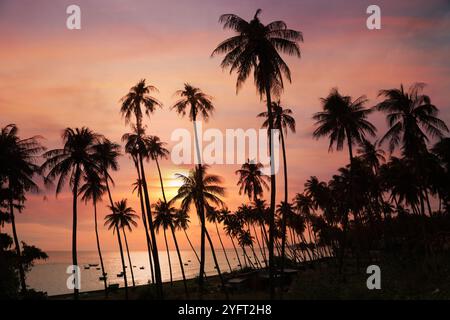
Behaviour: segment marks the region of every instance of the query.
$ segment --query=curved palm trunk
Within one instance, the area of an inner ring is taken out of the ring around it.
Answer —
[[[156,156],[155,161],[156,163],[159,176],[160,184],[162,192],[164,203],[167,204],[163,182],[162,176],[159,164],[158,158]]]
[[[120,231],[117,225],[116,227],[117,237],[118,239],[119,247],[121,258],[122,267],[124,279],[125,289],[125,297],[127,301],[128,299],[128,285],[126,272],[125,263],[124,257],[122,244],[120,235]]]
[[[72,263],[78,271],[77,254],[77,206],[78,186],[79,182],[81,173],[80,166],[81,165],[77,164],[75,170],[74,182],[73,187],[73,218],[72,241]],[[74,286],[74,300],[78,300],[79,295],[79,291],[78,287],[79,283]]]
[[[147,214],[147,218],[149,226],[151,238],[152,250],[154,264],[155,270],[155,278],[158,290],[158,294],[160,298],[163,298],[163,289],[162,282],[160,265],[157,246],[156,242],[156,238],[152,216],[151,211],[151,207],[148,192],[146,179],[143,164],[142,155],[139,154],[139,163],[141,171],[143,188],[144,193],[145,203]]]
[[[133,267],[130,255],[127,239],[125,230],[126,229],[122,228],[123,234],[124,235],[124,239],[126,247],[127,255],[130,269],[132,278],[132,284],[134,288],[135,286],[135,281],[134,276]]]
[[[170,284],[173,285],[173,278],[171,262],[170,254],[168,245],[166,233],[166,229],[164,227],[163,229],[164,237],[166,248],[168,260],[169,265],[170,277]]]
[[[97,210],[96,201],[93,201],[94,211],[94,215],[95,231],[97,248],[100,262],[102,273],[105,291],[105,296],[108,296],[108,289],[107,285],[106,274],[103,261],[101,250],[99,237],[98,233],[97,214]]]
[[[19,275],[20,279],[21,291],[23,293],[25,293],[27,289],[26,288],[25,274],[22,262],[21,251],[16,228],[14,212],[13,207],[14,207],[13,202],[13,200],[11,195],[9,202],[10,212],[10,217],[12,228],[14,242],[16,250],[18,265]],[[12,195],[12,191],[10,186],[10,191]]]
[[[148,229],[147,219],[146,218],[144,205],[143,198],[142,187],[140,182],[141,180],[141,176],[139,168],[137,161],[135,161],[135,164],[138,176],[139,181],[138,190],[138,195],[140,203],[141,213],[143,223],[145,230],[146,239],[148,255],[151,274],[151,277],[152,283],[155,283],[154,270],[151,251],[151,241]]]
[[[268,81],[265,86],[266,99],[269,125],[268,123],[269,137],[269,150],[271,169],[271,195],[270,199],[269,222],[269,242],[268,246],[269,256],[269,279],[270,295],[272,300],[275,296],[275,292],[274,273],[275,269],[274,260],[274,245],[275,223],[275,213],[276,191],[275,169],[273,160],[274,158],[272,147],[273,148],[272,134],[273,124],[273,116],[271,106],[271,87]]]
[[[183,231],[188,242],[197,259],[200,264],[200,259],[198,255],[189,238],[185,229],[183,229]]]
[[[186,296],[189,297],[189,295],[185,273],[182,259],[179,248],[178,243],[176,238],[175,229],[172,224],[171,229],[172,235],[176,249],[179,261],[180,267],[182,274],[183,282]]]
[[[266,266],[267,266],[267,262],[264,255],[263,248],[262,250],[261,244],[259,240],[258,233],[257,233],[255,225],[252,222],[252,227],[254,232],[256,241],[258,245],[261,255],[262,258]]]
[[[282,128],[280,128],[280,134],[282,146],[283,161],[284,175],[284,201],[287,205],[288,201],[288,190],[287,167],[286,154],[284,136]],[[282,212],[282,231],[281,238],[282,236],[281,251],[281,273],[283,274],[284,270],[285,258],[286,234],[286,226],[287,216],[286,212]]]
[[[230,273],[232,272],[232,268],[229,261],[226,251],[221,238],[218,227],[217,223],[215,223],[216,231],[222,248],[230,271]]]

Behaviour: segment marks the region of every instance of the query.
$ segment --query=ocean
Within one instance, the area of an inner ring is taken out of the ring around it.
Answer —
[[[32,269],[27,276],[27,287],[40,291],[46,292],[49,296],[71,293],[74,291],[68,289],[66,283],[70,274],[65,273],[67,269],[72,263],[71,251],[47,251],[49,259],[37,263]],[[101,272],[98,255],[97,251],[78,251],[78,261],[81,271],[81,285],[80,292],[99,290],[103,289],[103,281],[100,281]],[[135,281],[136,285],[148,284],[151,279],[151,273],[147,251],[131,251],[130,253]],[[124,286],[124,279],[116,276],[122,271],[121,261],[119,252],[106,251],[102,253],[105,269],[108,275],[108,284],[119,284],[120,288]],[[193,278],[198,276],[199,270],[199,263],[193,251],[191,250],[181,250],[181,254],[184,266],[186,278]],[[173,280],[181,280],[182,276],[177,254],[175,250],[169,251],[172,268]],[[170,281],[170,275],[168,259],[166,251],[159,251],[162,276],[164,282]],[[217,274],[211,252],[206,251],[205,271],[207,275],[213,275]],[[229,272],[229,268],[223,250],[216,250],[216,254],[220,268],[222,272]],[[232,269],[237,269],[239,264],[234,249],[226,249],[226,253],[228,257]],[[127,266],[127,278],[129,286],[132,286],[131,277],[131,270],[128,263],[128,259],[125,251],[125,262]],[[245,267],[242,251],[238,250],[241,262]],[[93,265],[98,264],[98,266],[85,269],[89,264]],[[259,260],[263,263],[260,255],[256,252]],[[247,250],[252,259],[251,250]]]

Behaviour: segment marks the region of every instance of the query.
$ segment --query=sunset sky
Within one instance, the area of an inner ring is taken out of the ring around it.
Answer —
[[[220,69],[221,57],[210,58],[210,54],[217,44],[233,33],[222,29],[217,20],[222,13],[233,13],[250,20],[258,8],[262,9],[261,20],[265,23],[275,20],[284,20],[289,27],[303,32],[302,59],[286,58],[292,72],[292,84],[287,84],[281,99],[283,105],[293,110],[297,123],[297,134],[288,134],[287,141],[290,198],[302,191],[305,180],[313,174],[326,181],[337,169],[348,162],[347,152],[328,153],[328,140],[315,141],[312,137],[313,125],[312,114],[320,110],[319,98],[327,95],[331,88],[338,87],[341,92],[356,97],[366,94],[370,101],[368,107],[376,104],[378,90],[421,82],[427,83],[426,92],[441,111],[441,118],[450,125],[450,5],[448,0],[375,1],[382,8],[382,30],[368,30],[366,26],[366,9],[373,1],[283,0],[279,1],[215,0],[133,0],[60,1],[40,0],[0,0],[0,126],[17,123],[22,138],[38,134],[44,137],[43,144],[50,149],[61,146],[61,133],[64,128],[86,126],[119,143],[123,134],[130,131],[119,114],[119,101],[137,81],[144,78],[160,90],[155,95],[165,106],[145,121],[149,134],[157,135],[171,147],[170,137],[173,130],[192,127],[187,118],[182,119],[170,109],[176,98],[173,93],[188,82],[214,97],[216,111],[205,127],[218,128],[224,132],[228,128],[259,128],[262,121],[255,116],[265,109],[250,78],[237,96],[235,88],[236,76]],[[16,217],[20,239],[46,250],[70,250],[72,213],[70,192],[67,188],[56,198],[54,189],[43,189],[39,195],[27,195],[26,209]],[[120,157],[120,171],[112,173],[116,184],[113,193],[114,199],[128,198],[131,205],[139,212],[138,200],[130,186],[136,179],[135,170],[127,154]],[[210,171],[223,176],[227,190],[226,202],[231,210],[248,199],[244,196],[239,196],[235,172],[239,165],[215,165]],[[79,250],[95,250],[92,206],[81,204],[79,212]],[[164,180],[169,199],[175,194],[178,184],[173,174],[188,172],[190,166],[177,167],[169,160],[161,162]],[[82,30],[66,29],[66,6],[76,4],[81,7]],[[148,163],[146,169],[150,184],[150,198],[153,203],[161,196],[155,163]],[[144,232],[141,225],[129,238],[131,250],[146,249]],[[102,227],[100,236],[105,250],[117,250],[116,241],[111,232]],[[193,212],[189,232],[194,243],[198,245],[200,228]],[[383,115],[377,113],[370,117],[382,136],[386,129]],[[106,212],[106,199],[99,206],[99,215],[102,219]],[[180,245],[187,249],[187,243],[180,233]],[[278,183],[280,200],[283,185]],[[160,233],[160,248],[163,243]]]

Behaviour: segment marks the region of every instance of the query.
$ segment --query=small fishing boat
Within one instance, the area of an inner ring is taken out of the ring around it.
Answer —
[[[140,268],[140,270],[144,270],[145,269],[142,265]]]
[[[96,270],[100,270],[102,268],[98,267],[97,266]]]
[[[100,278],[99,276],[99,281],[103,281],[106,280],[106,277],[102,276]]]
[[[123,272],[122,272],[118,274],[117,273],[117,277],[119,277],[119,278],[124,276]]]
[[[86,270],[90,269],[90,267],[88,266],[84,266],[85,271]]]
[[[96,267],[100,264],[89,264],[90,267]]]
[[[185,262],[184,266],[188,266],[187,262],[186,264]]]

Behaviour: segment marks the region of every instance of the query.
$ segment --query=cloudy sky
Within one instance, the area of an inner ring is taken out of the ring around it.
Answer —
[[[368,108],[376,103],[378,89],[397,87],[402,83],[408,86],[414,82],[427,82],[426,92],[441,110],[441,117],[450,124],[450,32],[450,5],[447,0],[411,1],[377,1],[382,13],[382,30],[368,30],[366,26],[366,8],[374,1],[361,1],[283,0],[279,1],[257,0],[189,0],[185,1],[165,0],[128,0],[64,1],[0,0],[0,127],[12,123],[19,125],[21,138],[42,134],[45,146],[52,148],[61,146],[61,132],[64,128],[86,126],[119,143],[123,133],[130,131],[119,114],[119,99],[139,80],[144,78],[160,90],[156,97],[164,103],[164,108],[145,120],[149,133],[157,135],[171,147],[170,134],[177,128],[192,129],[189,122],[169,110],[176,98],[173,94],[187,81],[214,97],[216,113],[206,126],[223,130],[237,128],[259,128],[261,123],[255,116],[265,108],[257,95],[251,78],[237,96],[235,89],[235,76],[219,69],[220,57],[211,58],[210,54],[217,44],[232,33],[221,28],[217,20],[222,13],[235,13],[246,19],[251,19],[258,8],[262,9],[261,19],[265,23],[275,20],[284,20],[290,28],[303,31],[302,59],[286,58],[292,72],[292,84],[287,84],[281,99],[283,104],[293,110],[297,123],[297,134],[289,134],[287,141],[290,196],[303,190],[303,183],[311,174],[326,180],[348,160],[345,152],[327,153],[327,140],[316,141],[311,138],[313,127],[312,114],[320,110],[320,97],[326,96],[331,88],[338,87],[341,92],[356,97],[365,94],[370,100]],[[20,239],[48,250],[69,250],[71,238],[71,196],[67,189],[56,198],[53,189],[43,189],[39,195],[29,195],[25,210],[17,218]],[[135,209],[139,208],[136,195],[132,194],[130,186],[136,179],[132,161],[125,155],[120,158],[120,171],[112,174],[116,183],[113,193],[114,199],[127,198]],[[216,165],[210,171],[222,175],[227,192],[226,202],[232,210],[248,199],[237,194],[235,165]],[[91,205],[80,205],[79,231],[79,246],[81,250],[95,249]],[[174,195],[178,185],[174,178],[176,172],[186,173],[189,167],[177,167],[169,160],[161,162],[169,197]],[[66,6],[76,4],[81,7],[82,29],[73,31],[66,29]],[[156,201],[161,195],[155,166],[150,162],[147,166],[151,200]],[[129,237],[132,250],[145,249],[144,234],[140,228]],[[101,237],[106,249],[116,251],[116,243],[110,232],[102,228]],[[386,129],[383,116],[375,113],[370,119],[378,127],[380,136]],[[198,243],[199,226],[193,213],[189,234]],[[104,202],[99,209],[100,218],[107,213]]]

